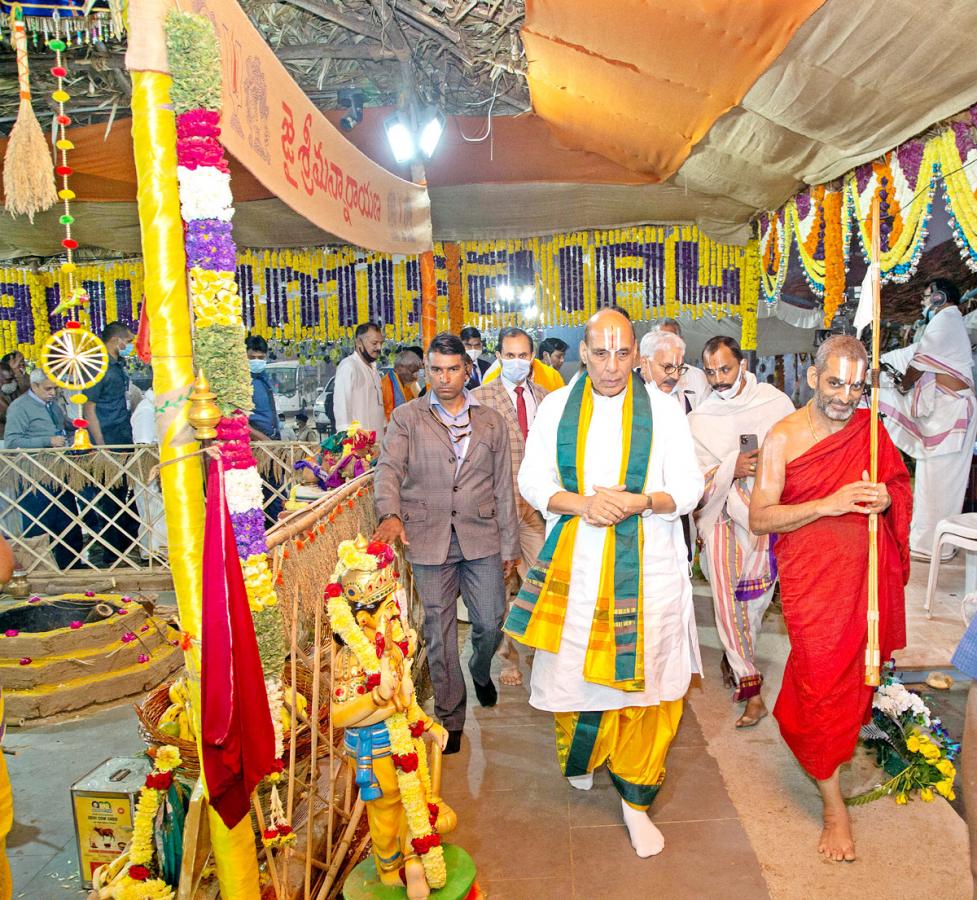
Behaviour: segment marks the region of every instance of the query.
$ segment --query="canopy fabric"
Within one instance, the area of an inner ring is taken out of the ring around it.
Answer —
[[[705,0],[680,4],[670,0],[527,0],[525,23],[520,31],[528,61],[528,81],[533,107],[566,146],[596,152],[659,183],[675,173],[718,117],[738,104],[756,80],[780,54],[795,31],[825,0],[755,0],[747,5],[721,0]]]
[[[595,152],[564,146],[540,116],[450,118],[436,156],[426,165],[435,240],[465,240],[529,236],[648,223],[695,223],[714,240],[743,244],[752,234],[751,219],[759,212],[776,209],[806,184],[833,179],[977,102],[977,65],[968,42],[977,29],[977,5],[970,0],[945,0],[937,17],[928,5],[908,0],[826,0],[795,32],[782,51],[757,78],[739,103],[715,120],[675,174],[657,185],[648,173],[631,170]],[[118,120],[104,142],[104,126],[72,130],[72,186],[80,200],[77,225],[82,246],[139,253],[134,215],[118,203],[135,201],[135,187],[128,122]],[[237,208],[235,236],[241,246],[290,247],[337,242],[286,207],[232,159],[232,184]],[[41,216],[35,229],[0,213],[0,257],[57,254],[57,217]],[[372,108],[346,137],[375,162],[403,176],[386,145],[382,123],[391,110]],[[567,0],[559,5],[568,10],[589,5],[589,0]],[[698,50],[692,57],[713,63],[712,56]],[[93,211],[103,201],[114,201],[114,208]],[[328,114],[334,123],[343,111]]]

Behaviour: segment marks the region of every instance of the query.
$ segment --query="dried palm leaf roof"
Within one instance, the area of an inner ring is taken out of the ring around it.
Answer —
[[[279,0],[242,0],[242,6],[299,84],[320,108],[337,108],[339,90],[346,88],[362,89],[366,105],[396,105],[401,99],[436,104],[448,114],[482,114],[490,107],[496,114],[512,114],[529,109],[529,95],[524,74],[525,56],[518,32],[524,16],[524,0]],[[70,94],[69,113],[77,124],[91,124],[129,113],[131,86],[124,65],[124,42],[97,42],[69,52]],[[6,32],[0,51],[0,133],[9,133],[19,102],[15,57]],[[41,48],[29,50],[34,107],[42,121],[54,110],[49,98],[55,83],[49,72],[52,57]]]

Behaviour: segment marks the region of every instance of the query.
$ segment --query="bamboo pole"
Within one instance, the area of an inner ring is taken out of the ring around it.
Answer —
[[[312,727],[309,787],[307,800],[308,806],[306,853],[304,881],[304,900],[311,900],[311,877],[313,849],[312,845],[316,805],[318,794],[318,741],[319,731],[318,727]],[[318,724],[321,672],[321,650],[323,601],[318,601],[315,607],[314,639],[312,707],[310,711],[310,717],[314,723]]]
[[[871,280],[873,293],[872,330],[872,377],[870,434],[870,460],[869,481],[876,483],[878,476],[878,423],[880,332],[881,328],[880,267],[880,214],[879,199],[877,194],[873,199],[872,214],[872,246],[871,265],[876,268]],[[878,686],[880,682],[879,614],[879,596],[878,513],[871,513],[869,517],[868,527],[869,539],[867,626],[867,639],[865,661],[865,685]]]
[[[293,813],[295,786],[296,750],[299,722],[296,681],[297,677],[297,627],[299,598],[297,588],[293,586],[292,611],[292,618],[290,636],[291,714],[290,723],[291,729],[289,753],[289,778],[286,816],[287,820],[291,825]]]
[[[328,895],[351,844],[365,807],[365,803],[360,795],[357,799],[356,803],[336,851],[330,858],[331,863],[315,900],[323,900]]]

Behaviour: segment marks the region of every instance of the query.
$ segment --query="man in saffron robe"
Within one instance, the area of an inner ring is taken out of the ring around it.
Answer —
[[[791,647],[774,713],[784,739],[806,772],[817,781],[823,804],[824,825],[818,850],[831,860],[854,860],[854,840],[839,784],[839,766],[852,757],[860,727],[870,719],[873,688],[864,684],[867,634],[868,514],[879,514],[879,647],[883,662],[905,643],[904,586],[909,575],[908,537],[912,500],[907,469],[884,427],[878,430],[878,482],[868,481],[870,411],[857,408],[866,384],[868,369],[864,346],[852,336],[834,336],[821,345],[807,380],[816,393],[810,403],[773,427],[763,444],[750,510],[750,528],[758,534],[778,533],[775,550],[779,567],[783,613]]]
[[[401,350],[396,357],[393,367],[382,375],[381,383],[385,420],[389,422],[393,410],[418,396],[417,387],[417,376],[423,365],[421,358],[412,350]]]
[[[616,309],[602,309],[589,322],[580,349],[587,375],[545,397],[537,410],[518,477],[519,491],[546,519],[547,539],[512,606],[505,629],[515,639],[534,648],[530,705],[555,714],[557,756],[572,787],[587,790],[593,785],[593,770],[606,763],[622,802],[623,817],[637,856],[649,857],[662,851],[665,841],[646,813],[664,778],[666,753],[677,730],[692,673],[700,670],[691,589],[679,516],[694,508],[703,487],[683,409],[671,399],[647,388],[631,372],[637,361],[637,345],[630,321]]]

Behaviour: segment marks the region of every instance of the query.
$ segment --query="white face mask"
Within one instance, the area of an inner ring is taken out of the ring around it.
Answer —
[[[718,390],[714,391],[719,395],[721,399],[728,400],[734,398],[740,389],[743,378],[743,367],[741,363],[739,368],[738,375],[732,386],[726,390]]]
[[[503,359],[501,362],[502,375],[509,381],[515,384],[520,384],[528,377],[531,367],[531,361],[520,359]]]
[[[481,350],[473,348],[466,348],[466,353],[469,358],[472,362],[476,362],[479,357],[481,353]]]

